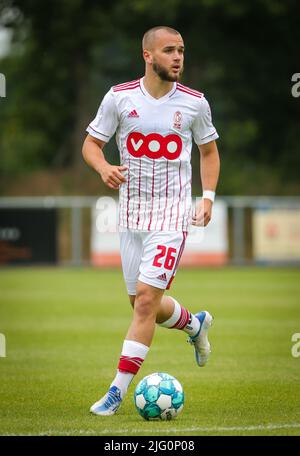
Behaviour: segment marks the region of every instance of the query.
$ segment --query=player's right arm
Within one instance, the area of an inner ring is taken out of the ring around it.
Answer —
[[[83,156],[88,165],[94,169],[101,177],[103,181],[109,188],[117,190],[122,183],[126,181],[126,180],[122,173],[128,168],[124,166],[116,166],[112,165],[106,161],[103,151],[105,145],[115,133],[119,120],[118,112],[112,89],[104,97],[100,105],[96,116],[87,128],[88,134],[84,142],[82,150]]]
[[[84,159],[88,165],[96,171],[101,177],[103,181],[109,188],[117,190],[122,183],[126,181],[126,180],[122,173],[122,172],[128,168],[124,166],[118,166],[112,165],[106,161],[104,156],[103,149],[106,143],[103,141],[88,134],[85,140],[83,145],[82,152]]]

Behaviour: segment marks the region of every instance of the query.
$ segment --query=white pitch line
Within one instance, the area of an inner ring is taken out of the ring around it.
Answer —
[[[243,431],[268,430],[285,429],[296,428],[300,428],[300,423],[294,423],[289,424],[282,424],[274,425],[276,424],[246,426],[246,427],[239,426],[225,427],[194,427],[178,429],[174,428],[170,429],[144,429],[140,430],[132,429],[125,429],[114,431],[118,434],[138,433],[139,432],[147,433],[156,432],[165,434],[172,433],[172,434],[188,432],[196,432],[194,431],[203,432],[220,432]],[[97,434],[107,434],[113,432],[110,430],[104,429]]]
[[[84,435],[108,435],[125,434],[128,436],[142,432],[144,436],[148,433],[155,433],[154,436],[159,433],[167,434],[171,434],[191,432],[220,432],[243,431],[273,430],[284,429],[291,429],[300,428],[300,423],[287,423],[285,424],[274,424],[262,425],[244,426],[218,427],[194,427],[178,429],[152,429],[144,429],[140,430],[132,429],[125,429],[119,430],[105,429],[101,431],[91,430],[92,431],[84,430],[73,430],[64,432],[60,430],[51,430],[40,432],[36,434],[27,433],[21,434],[0,434],[2,435],[19,436],[24,435],[28,436],[59,435],[67,436]]]

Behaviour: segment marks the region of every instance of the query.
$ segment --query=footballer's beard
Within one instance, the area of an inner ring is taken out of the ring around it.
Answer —
[[[183,72],[183,66],[181,69],[179,73],[175,75],[172,75],[167,69],[156,62],[153,62],[153,66],[152,66],[155,73],[159,76],[162,81],[174,82],[179,81]]]

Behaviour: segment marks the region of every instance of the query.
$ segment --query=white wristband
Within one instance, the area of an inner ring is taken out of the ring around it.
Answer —
[[[202,199],[203,198],[208,199],[213,202],[214,202],[215,198],[215,192],[213,191],[208,190],[204,190],[203,193]]]

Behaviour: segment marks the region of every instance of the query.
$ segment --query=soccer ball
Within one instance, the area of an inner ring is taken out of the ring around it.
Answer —
[[[154,373],[147,376],[140,381],[137,386],[134,393],[134,399],[135,405],[140,415],[147,420],[170,420],[176,417],[180,413],[183,408],[184,400],[184,394],[183,389],[179,381],[174,377],[166,373]]]

